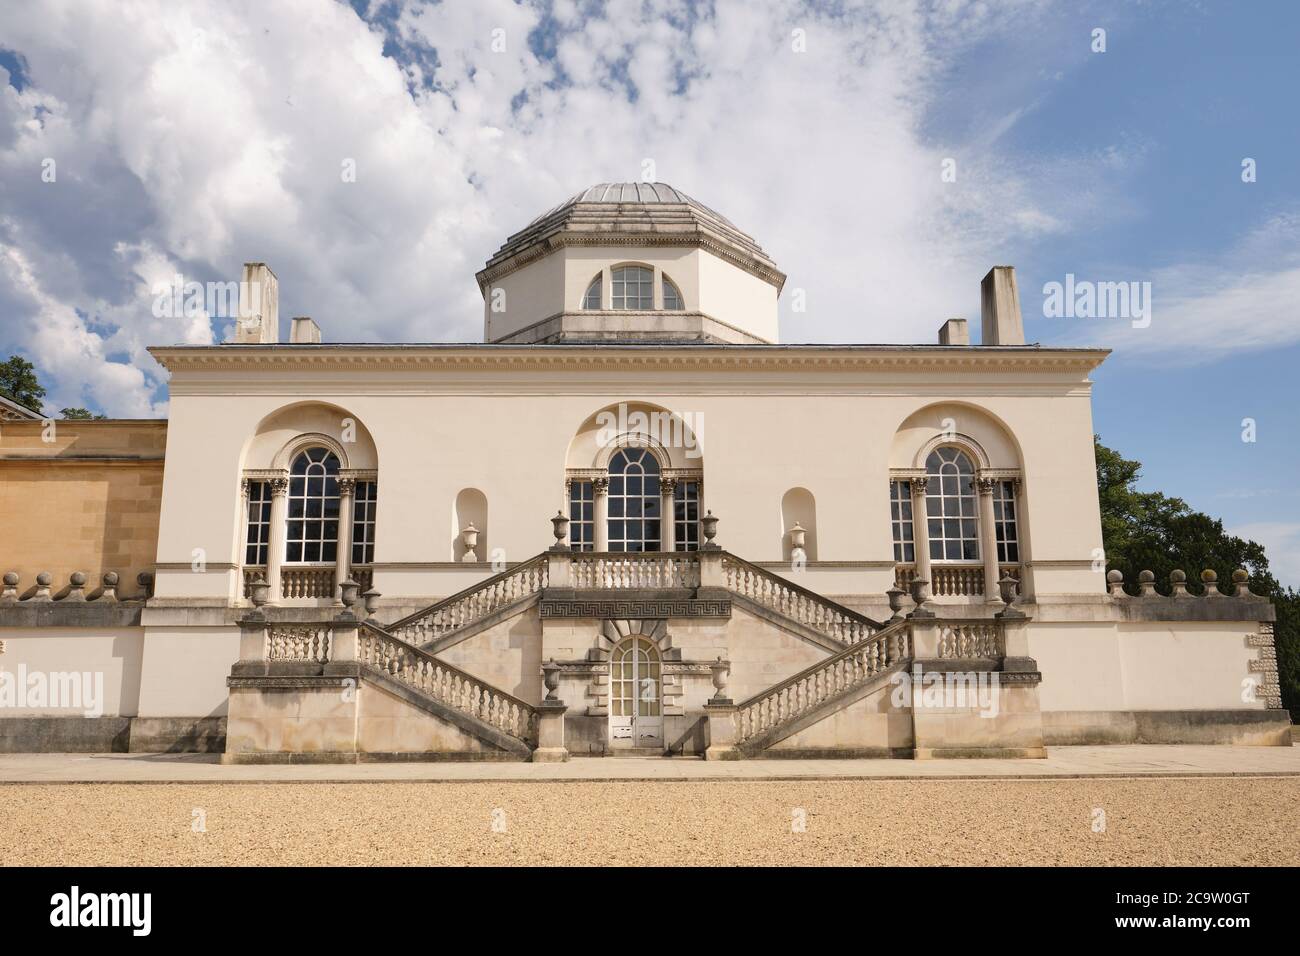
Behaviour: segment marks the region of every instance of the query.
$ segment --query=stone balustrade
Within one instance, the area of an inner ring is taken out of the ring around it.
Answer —
[[[548,584],[548,565],[545,555],[540,555],[396,622],[386,628],[390,633],[412,644],[423,645],[449,632],[478,621],[495,611],[542,590]]]
[[[983,596],[985,589],[984,564],[951,565],[933,562],[930,569],[932,574],[931,591],[935,597],[970,597]],[[911,582],[918,575],[914,564],[900,564],[895,566],[895,586],[903,590],[909,590]],[[1021,567],[1017,564],[999,564],[999,579],[1009,577],[1017,581],[1021,581]]]
[[[34,587],[23,588],[21,575],[14,570],[3,574],[3,585],[0,589],[0,606],[9,605],[83,603],[102,605],[120,603],[142,603],[152,595],[154,576],[151,571],[140,572],[136,579],[140,594],[128,598],[119,593],[120,575],[110,570],[102,575],[100,586],[92,591],[87,588],[88,576],[83,572],[78,571],[70,573],[66,592],[55,588],[51,572],[41,572],[36,575]]]
[[[266,659],[272,661],[285,661],[324,664],[329,662],[331,647],[330,636],[331,630],[328,624],[277,624],[266,628]]]
[[[486,723],[500,731],[531,746],[537,745],[538,712],[533,706],[373,626],[362,624],[359,631],[357,653],[359,662],[387,674],[421,694]]]
[[[575,553],[571,559],[571,582],[575,589],[604,589],[695,588],[700,586],[699,556],[686,552],[676,553]]]
[[[939,622],[939,633],[937,645],[939,659],[995,659],[1004,656],[1003,626],[1000,622],[987,620],[963,622],[944,620]]]
[[[316,598],[334,598],[338,596],[333,565],[299,569],[286,565],[281,568],[281,597],[285,599],[297,597]],[[251,600],[253,583],[266,580],[267,569],[265,565],[244,565],[242,569],[242,595],[245,600]],[[357,582],[361,591],[368,591],[373,586],[373,570],[369,566],[350,565],[351,579]],[[328,593],[320,593],[328,588]]]
[[[723,581],[726,588],[842,643],[851,644],[865,639],[883,627],[880,623],[842,607],[820,595],[794,584],[775,574],[724,551],[722,558]]]
[[[335,587],[335,564],[307,566],[284,565],[281,569],[281,598],[286,600],[301,599],[326,599],[334,597]]]
[[[1217,572],[1211,569],[1203,570],[1200,575],[1202,587],[1200,594],[1192,594],[1187,587],[1187,574],[1181,570],[1170,571],[1168,595],[1158,593],[1155,576],[1151,570],[1142,570],[1138,576],[1138,593],[1133,594],[1126,590],[1123,573],[1117,569],[1108,570],[1106,577],[1109,594],[1114,598],[1125,600],[1178,600],[1196,597],[1210,599],[1231,597],[1245,600],[1266,601],[1266,597],[1252,593],[1249,587],[1249,573],[1242,568],[1232,572],[1232,594],[1226,594],[1219,588]]]
[[[874,679],[879,675],[911,657],[911,622],[901,621],[890,625],[826,659],[738,704],[735,715],[736,743],[742,745],[802,716],[809,714],[827,702]]]

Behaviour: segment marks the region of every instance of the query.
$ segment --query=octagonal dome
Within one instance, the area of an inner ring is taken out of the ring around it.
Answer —
[[[764,280],[780,291],[786,278],[754,238],[717,212],[665,182],[598,183],[583,190],[533,220],[527,227],[509,237],[477,275],[481,289],[502,275],[565,244],[699,245]]]

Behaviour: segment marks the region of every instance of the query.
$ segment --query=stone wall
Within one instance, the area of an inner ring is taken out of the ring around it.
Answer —
[[[86,573],[93,589],[105,572],[116,572],[124,586],[131,588],[139,572],[153,569],[156,559],[167,424],[163,421],[58,421],[47,427],[38,422],[4,423],[0,440],[0,549],[0,572],[16,571],[20,576],[20,594],[34,587],[39,572],[50,572],[56,585],[63,588],[74,570]]]

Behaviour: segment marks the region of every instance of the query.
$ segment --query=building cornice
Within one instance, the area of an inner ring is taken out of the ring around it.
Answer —
[[[645,371],[738,372],[968,372],[997,374],[1070,373],[1084,375],[1099,366],[1109,353],[1107,349],[1018,346],[820,345],[667,345],[635,344],[566,345],[452,344],[348,344],[173,346],[148,348],[156,360],[173,374],[181,372],[467,371],[538,372]]]

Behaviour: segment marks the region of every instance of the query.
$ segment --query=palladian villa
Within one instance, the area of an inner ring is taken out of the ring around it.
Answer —
[[[1157,594],[1149,573],[1129,582],[1106,570],[1098,508],[1089,377],[1107,351],[1026,344],[1013,269],[998,265],[983,278],[978,343],[964,318],[942,322],[935,342],[906,345],[782,344],[777,310],[786,277],[756,240],[719,213],[663,183],[618,183],[586,188],[509,236],[476,277],[484,301],[482,344],[363,344],[327,341],[312,318],[279,319],[277,278],[265,263],[249,263],[231,342],[150,349],[171,378],[167,421],[51,421],[10,402],[0,409],[0,751],[220,752],[229,763],[440,758],[546,760],[621,753],[702,758],[1043,756],[1048,745],[1150,742],[1290,744],[1290,722],[1280,704],[1269,601],[1252,594],[1246,575],[1175,574],[1170,597]]]

